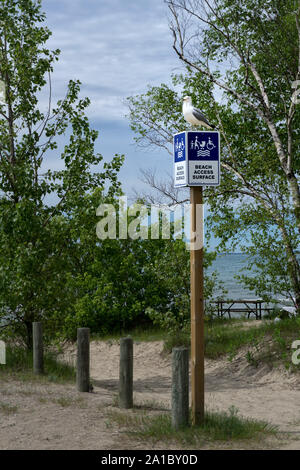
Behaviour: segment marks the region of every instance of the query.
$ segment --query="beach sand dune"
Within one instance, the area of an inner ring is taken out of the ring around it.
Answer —
[[[0,409],[0,449],[166,449],[165,444],[158,442],[146,442],[131,439],[108,418],[110,410],[116,410],[116,397],[118,390],[119,360],[119,343],[111,341],[92,341],[91,346],[91,375],[94,388],[93,393],[78,393],[73,385],[64,385],[17,381],[10,378],[0,383],[2,411]],[[240,415],[265,420],[279,427],[281,438],[271,438],[264,444],[266,448],[300,449],[300,384],[299,377],[282,369],[270,369],[266,364],[256,368],[247,362],[245,351],[241,350],[231,361],[225,358],[217,360],[207,360],[205,366],[206,405],[209,409],[226,411],[234,405]],[[135,342],[134,347],[134,401],[136,405],[152,404],[153,412],[155,408],[170,409],[171,397],[171,356],[162,353],[163,345],[161,341],[155,342]],[[64,360],[74,364],[76,359],[75,346],[69,346],[64,353]],[[225,444],[208,444],[205,448],[243,448],[243,444],[233,444],[229,442]],[[168,449],[180,449],[179,444],[168,444]],[[261,448],[262,443],[253,443],[252,448]]]

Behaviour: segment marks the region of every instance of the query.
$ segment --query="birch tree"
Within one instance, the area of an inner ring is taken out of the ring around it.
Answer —
[[[288,280],[286,291],[300,310],[300,272],[297,251],[299,247],[300,221],[300,201],[299,180],[300,158],[300,108],[299,104],[300,72],[300,0],[166,0],[170,15],[170,28],[173,39],[173,48],[184,67],[182,75],[173,78],[175,89],[163,85],[150,90],[142,96],[129,98],[130,115],[133,129],[137,132],[138,143],[163,146],[171,152],[172,133],[188,128],[181,115],[181,98],[188,93],[220,131],[222,139],[222,182],[218,190],[205,190],[212,211],[211,226],[224,243],[232,237],[236,240],[249,229],[254,244],[259,232],[261,241],[268,238],[265,248],[265,258],[276,257],[281,246],[283,273]],[[145,179],[159,189],[159,183],[152,172],[148,172]],[[171,196],[179,201],[186,198],[185,194],[173,192]],[[169,111],[171,118],[168,123],[161,117]],[[171,104],[168,109],[166,96]],[[175,91],[179,84],[181,92]]]

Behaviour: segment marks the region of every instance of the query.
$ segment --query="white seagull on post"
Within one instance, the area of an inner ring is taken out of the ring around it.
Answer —
[[[183,99],[183,114],[186,121],[195,126],[204,126],[209,129],[214,129],[215,127],[214,125],[210,124],[206,118],[200,110],[196,108],[192,105],[192,101],[190,96],[185,96]]]

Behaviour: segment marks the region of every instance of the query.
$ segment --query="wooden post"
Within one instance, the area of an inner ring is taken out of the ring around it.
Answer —
[[[33,370],[34,374],[43,374],[44,370],[43,351],[43,339],[42,322],[33,322],[32,326],[33,330]]]
[[[125,338],[121,338],[120,345],[120,358],[119,381],[119,404],[120,408],[124,408],[128,409],[133,407],[133,342],[132,338],[129,337]]]
[[[178,429],[183,426],[187,426],[189,421],[189,352],[187,348],[181,347],[172,349],[172,424],[173,428]]]
[[[204,309],[203,286],[203,232],[202,187],[190,187],[191,211],[191,230],[192,234],[197,232],[198,241],[196,246],[191,246],[190,257],[191,281],[191,376],[192,398],[191,409],[192,407],[192,424],[197,425],[202,423],[204,419]],[[201,216],[197,218],[197,205],[201,205]],[[196,237],[191,243],[196,242]]]
[[[90,330],[89,328],[78,328],[77,331],[77,375],[76,379],[77,383],[77,390],[81,392],[90,392],[90,346],[89,342]]]
[[[6,364],[6,345],[4,341],[0,340],[0,364]]]

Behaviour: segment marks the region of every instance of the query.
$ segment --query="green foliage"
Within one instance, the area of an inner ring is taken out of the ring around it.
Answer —
[[[46,16],[41,12],[41,1],[3,0],[0,9],[0,78],[5,84],[6,103],[0,102],[0,245],[0,320],[9,321],[11,332],[21,335],[29,348],[31,347],[31,322],[38,320],[44,320],[45,337],[51,337],[60,326],[74,298],[68,279],[73,276],[76,269],[73,253],[78,251],[79,241],[73,237],[77,222],[75,218],[83,213],[92,213],[95,209],[87,195],[94,194],[104,199],[104,189],[109,197],[118,192],[117,173],[122,163],[123,157],[116,156],[111,163],[102,163],[102,156],[93,151],[98,132],[90,128],[86,113],[90,99],[80,97],[80,81],[69,81],[65,98],[53,106],[51,100],[51,73],[59,55],[59,50],[51,51],[46,48],[46,43],[51,34],[47,27],[42,26]],[[46,85],[50,85],[49,107],[44,113],[37,98]],[[67,142],[62,150],[58,150],[58,137],[63,135]],[[53,167],[53,157],[59,170],[49,170],[50,161]],[[90,171],[92,166],[97,166],[97,172]]]
[[[283,319],[279,322],[269,324],[266,329],[266,337],[272,339],[258,351],[255,355],[255,360],[261,363],[266,363],[271,367],[275,367],[283,364],[288,371],[293,372],[299,372],[300,366],[292,363],[292,351],[291,346],[294,341],[299,339],[300,323],[299,317],[291,319]]]
[[[263,338],[265,333],[265,327],[256,327],[254,324],[253,327],[245,328],[237,321],[214,319],[207,322],[205,326],[205,355],[209,358],[216,359],[223,355],[228,355],[229,358],[233,358],[240,348],[245,345],[252,345],[254,342]]]
[[[148,328],[154,324],[162,327],[171,334],[187,323],[190,314],[189,309],[189,254],[183,241],[172,237],[168,239],[108,239],[95,241],[95,225],[98,220],[95,215],[87,217],[84,213],[81,220],[76,217],[78,224],[75,238],[81,240],[85,247],[84,257],[80,256],[83,248],[77,247],[79,251],[75,255],[77,266],[77,273],[69,277],[68,284],[72,292],[77,292],[72,308],[66,316],[64,326],[64,330],[67,337],[76,339],[76,328],[80,326],[90,327],[93,334],[102,335],[115,332],[122,332],[135,327]],[[216,283],[214,277],[207,281],[207,294],[211,295]],[[205,255],[205,266],[209,265],[213,258],[213,254]],[[117,200],[111,200],[115,207],[117,220],[119,219],[118,206]]]
[[[233,406],[230,407],[228,412],[219,413],[211,412],[207,412],[204,427],[206,433],[213,439],[217,440],[238,439],[246,439],[257,438],[264,434],[276,434],[276,428],[265,421],[260,421],[252,419],[241,417],[238,416],[238,410]]]
[[[190,337],[190,252],[186,250],[185,244],[181,240],[177,240],[172,243],[167,245],[165,250],[163,256],[158,258],[155,267],[156,272],[161,286],[165,286],[169,291],[169,304],[163,309],[156,309],[149,306],[146,311],[153,323],[158,326],[166,332],[165,345],[166,350],[171,350],[174,346],[189,345]],[[214,295],[215,289],[222,290],[222,285],[218,280],[216,273],[214,273],[209,277],[205,275],[204,282],[204,297],[207,302],[207,309],[206,314],[210,314],[209,307],[209,301]],[[204,251],[204,271],[210,265],[215,257],[215,253],[209,253]]]
[[[285,208],[284,220],[285,226],[277,225],[263,208],[246,200],[240,201],[238,206],[228,208],[229,201],[223,202],[219,200],[218,204],[212,203],[214,216],[207,217],[207,224],[221,239],[220,250],[234,250],[237,245],[247,256],[247,269],[251,270],[251,276],[244,272],[236,276],[237,281],[266,301],[270,301],[278,296],[289,299],[296,304],[298,288],[297,273],[299,269],[299,256],[296,251],[299,243],[299,235],[289,212]],[[283,190],[279,189],[278,197],[282,199],[286,196]]]
[[[253,355],[254,354],[250,351],[247,351],[246,356],[247,362],[252,366],[256,367],[258,366],[258,362]]]
[[[0,377],[4,377],[7,375],[12,375],[21,377],[24,379],[31,380],[38,377],[33,375],[33,364],[32,353],[25,348],[17,346],[8,346],[6,350],[6,364],[0,368]],[[59,361],[56,353],[48,351],[44,354],[44,364],[45,374],[38,379],[59,383],[74,382],[76,375],[74,367]]]
[[[278,322],[267,320],[258,325],[251,320],[247,328],[243,322],[236,320],[227,320],[211,319],[206,322],[205,329],[205,356],[212,359],[217,359],[218,357],[225,356],[231,361],[242,347],[250,348],[245,352],[245,357],[248,363],[256,368],[262,364],[267,364],[271,368],[284,365],[285,368],[292,372],[299,372],[300,366],[292,363],[292,351],[291,346],[294,341],[299,339],[300,323],[298,317],[291,319],[285,319]]]
[[[300,309],[300,277],[299,258],[296,253],[299,247],[300,213],[299,169],[300,135],[299,131],[300,115],[300,106],[293,104],[293,82],[299,79],[298,66],[298,35],[300,20],[299,6],[295,0],[282,1],[272,0],[249,0],[241,2],[226,0],[207,2],[189,2],[168,0],[172,19],[170,24],[174,37],[174,47],[186,67],[185,72],[172,77],[172,86],[151,87],[146,94],[129,98],[130,119],[139,144],[163,147],[171,153],[172,135],[180,130],[188,129],[188,124],[183,121],[180,104],[184,95],[191,95],[194,102],[221,131],[221,160],[222,174],[220,187],[205,189],[205,202],[209,204],[206,220],[206,240],[212,235],[220,239],[219,251],[233,251],[238,248],[249,254],[250,267],[255,270],[255,276],[250,278],[245,275],[238,277],[245,286],[266,299],[280,295],[292,300],[296,308]],[[163,115],[172,117],[166,125]],[[171,196],[180,201],[181,193]],[[190,14],[194,21],[185,21]]]

